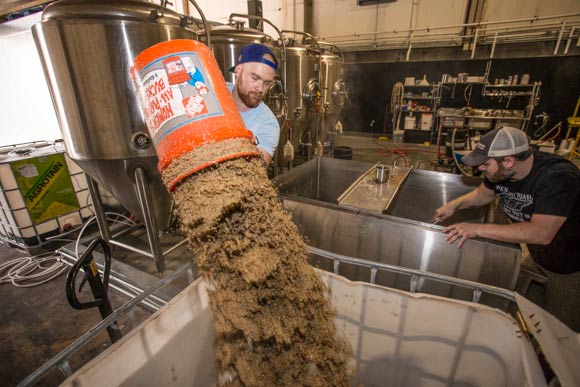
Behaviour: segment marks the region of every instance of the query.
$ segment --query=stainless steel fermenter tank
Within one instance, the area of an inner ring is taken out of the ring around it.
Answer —
[[[79,166],[108,191],[125,207],[143,221],[143,206],[135,184],[136,170],[146,175],[145,180],[148,185],[144,188],[151,200],[150,206],[158,227],[162,228],[168,224],[171,210],[171,200],[156,168],[157,159],[143,119],[138,109],[129,70],[135,56],[145,49],[159,42],[175,39],[197,39],[197,34],[187,27],[188,22],[183,16],[155,4],[143,1],[123,0],[119,1],[103,0],[62,0],[48,6],[43,13],[41,22],[33,26],[33,33],[43,63],[68,154]]]
[[[309,159],[314,153],[314,149],[318,146],[328,146],[330,141],[329,132],[333,131],[339,115],[347,96],[347,91],[342,76],[343,57],[336,52],[339,49],[325,42],[318,42],[315,38],[308,34],[296,31],[283,31],[281,32],[307,36],[301,43],[293,39],[289,39],[286,48],[287,57],[288,116],[292,129],[291,142],[295,149],[305,150]]]
[[[330,133],[334,133],[336,124],[347,97],[347,91],[345,81],[342,79],[343,59],[339,53],[326,49],[321,54],[321,86],[323,90],[323,118],[322,129],[320,134],[322,143],[326,145],[331,140]],[[326,47],[324,42],[319,42],[321,47]]]
[[[311,154],[313,145],[315,146],[315,131],[322,100],[322,91],[320,83],[320,57],[317,50],[291,39],[286,42],[286,77],[288,118],[291,130],[286,128],[281,134],[281,139],[279,145],[279,155],[286,140],[289,139],[296,151],[303,150]]]
[[[271,36],[263,32],[245,27],[243,22],[237,22],[229,25],[223,25],[213,26],[210,31],[212,47],[216,60],[224,76],[225,80],[232,83],[235,82],[235,75],[231,72],[227,70],[234,66],[241,50],[246,45],[252,43],[260,43],[268,46],[274,50],[279,62],[280,56],[273,44],[273,40]],[[202,42],[204,39],[204,35],[200,36]]]
[[[227,82],[235,83],[235,75],[228,70],[234,66],[242,48],[246,45],[252,43],[260,43],[270,47],[276,56],[279,64],[278,74],[270,87],[264,99],[264,101],[280,121],[285,114],[284,93],[284,88],[281,76],[282,72],[282,57],[280,48],[275,43],[276,41],[269,35],[263,32],[253,29],[245,27],[243,22],[235,21],[228,25],[213,26],[210,31],[212,47],[216,60]],[[204,42],[204,32],[200,31],[200,39]]]

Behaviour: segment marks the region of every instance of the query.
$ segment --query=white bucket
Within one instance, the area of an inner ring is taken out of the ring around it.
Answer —
[[[420,126],[421,130],[431,130],[433,118],[433,114],[429,113],[423,113],[421,116],[421,124]]]
[[[415,129],[415,125],[416,121],[415,117],[411,116],[406,116],[404,122],[404,129]]]
[[[404,130],[394,130],[393,133],[393,142],[396,143],[401,143],[403,142]]]

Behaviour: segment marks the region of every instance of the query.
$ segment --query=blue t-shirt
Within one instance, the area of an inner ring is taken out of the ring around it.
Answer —
[[[240,114],[246,127],[252,132],[256,140],[257,147],[265,151],[272,156],[278,144],[280,131],[278,122],[275,116],[268,106],[262,101],[256,107],[244,112],[240,112]],[[226,82],[230,92],[233,90],[233,83]]]

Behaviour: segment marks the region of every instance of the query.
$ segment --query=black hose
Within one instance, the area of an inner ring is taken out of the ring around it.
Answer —
[[[189,1],[196,9],[200,15],[201,16],[204,27],[206,33],[207,45],[210,49],[211,47],[210,34],[209,26],[203,12],[196,2],[193,0],[189,0]]]

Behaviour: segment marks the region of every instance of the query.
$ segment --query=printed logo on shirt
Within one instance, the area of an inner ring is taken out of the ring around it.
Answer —
[[[531,210],[526,211],[527,208],[533,205],[534,200],[531,194],[527,194],[516,192],[510,192],[506,187],[500,186],[495,186],[498,192],[497,196],[501,206],[508,217],[517,222],[531,221]]]

